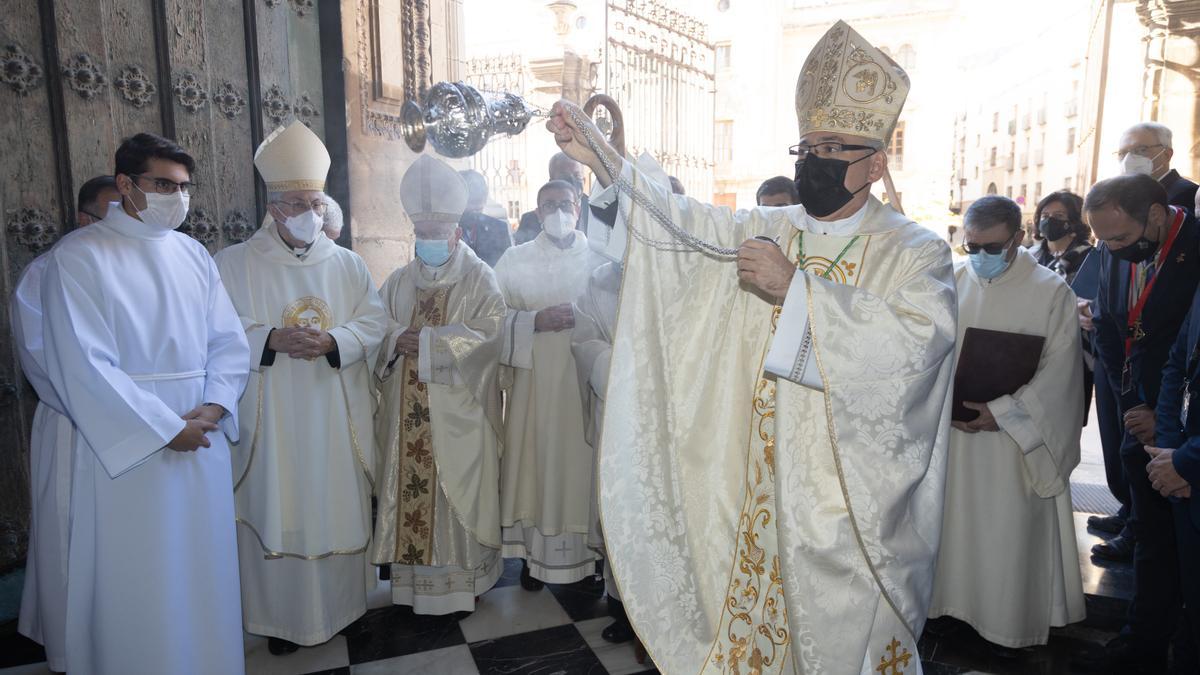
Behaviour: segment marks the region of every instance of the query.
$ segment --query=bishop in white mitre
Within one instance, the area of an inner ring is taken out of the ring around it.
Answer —
[[[496,265],[496,276],[508,307],[500,362],[511,369],[512,382],[506,409],[504,453],[501,466],[501,504],[504,556],[523,559],[522,584],[528,590],[536,590],[544,583],[567,584],[594,577],[597,555],[587,544],[593,507],[594,453],[586,439],[570,330],[575,323],[571,303],[585,291],[591,272],[601,261],[590,249],[584,234],[575,229],[581,202],[574,186],[564,181],[549,181],[537,194],[537,214],[544,227],[535,239],[507,250]]]
[[[607,553],[632,624],[656,664],[666,672],[920,673],[917,645],[928,607],[941,522],[955,318],[955,294],[950,252],[944,241],[870,195],[870,185],[885,175],[885,148],[910,85],[903,70],[841,21],[821,38],[801,69],[796,94],[800,145],[794,148],[801,205],[735,212],[671,194],[618,156],[575,106],[562,100],[547,125],[564,151],[591,167],[601,182],[621,181],[594,201],[600,208],[615,197],[627,242],[621,300],[611,359],[600,451],[600,501]],[[737,251],[735,255],[693,251],[629,194],[629,187],[689,236]]]
[[[416,259],[391,275],[380,291],[392,323],[375,368],[380,404],[376,419],[378,445],[377,516],[372,563],[390,566],[392,600],[420,614],[445,614],[474,610],[476,597],[491,588],[502,574],[498,494],[501,429],[501,411],[497,374],[505,306],[491,268],[461,241],[458,223],[467,203],[467,186],[457,170],[424,154],[408,170],[401,181],[400,198],[415,231]]]
[[[72,437],[71,513],[68,535],[65,669],[72,673],[242,673],[244,668],[230,456],[226,438],[237,440],[237,404],[247,380],[249,353],[245,337],[209,252],[193,239],[174,231],[186,217],[194,160],[175,143],[148,133],[127,138],[117,151],[115,173],[121,199],[100,222],[66,236],[49,254],[40,291],[46,379],[79,432]]]
[[[241,320],[251,351],[251,377],[241,404],[241,440],[235,451],[234,477],[244,625],[248,632],[268,636],[270,652],[279,654],[326,641],[365,612],[368,581],[366,554],[371,534],[370,500],[374,450],[370,370],[386,327],[386,315],[364,261],[355,253],[338,246],[322,232],[327,205],[323,191],[331,158],[319,138],[302,123],[296,122],[266,138],[255,153],[255,165],[267,186],[270,204],[261,228],[246,242],[222,250],[215,260]]]
[[[1080,435],[1084,413],[1081,348],[1075,295],[1062,277],[1040,264],[1020,246],[1021,209],[1014,202],[1001,196],[985,196],[971,205],[963,219],[966,246],[1003,246],[999,254],[978,250],[955,267],[958,295],[958,341],[969,327],[1045,337],[1034,378],[1012,395],[964,404],[982,411],[976,420],[952,423],[948,461],[945,512],[930,617],[948,615],[969,623],[984,639],[1012,649],[1046,643],[1050,626],[1061,626],[1084,619],[1084,598],[1070,496],[1070,474],[1080,459]]]

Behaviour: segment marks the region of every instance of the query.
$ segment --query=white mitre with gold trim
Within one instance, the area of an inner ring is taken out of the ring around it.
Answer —
[[[428,155],[420,155],[404,174],[400,186],[400,198],[406,213],[413,222],[437,222],[458,223],[467,206],[468,196],[467,184],[459,173],[447,164]]]
[[[892,59],[869,43],[846,23],[839,20],[821,38],[806,59],[797,82],[795,100],[800,137],[815,131],[849,134],[877,140],[885,144],[889,142],[910,88],[909,77]]]
[[[287,127],[278,127],[260,144],[254,155],[254,163],[265,183],[269,192],[282,192],[306,190],[324,191],[331,160],[329,153],[321,140],[315,133],[300,121],[296,121]]]

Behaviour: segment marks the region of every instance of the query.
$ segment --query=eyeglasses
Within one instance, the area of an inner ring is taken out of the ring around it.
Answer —
[[[179,183],[163,178],[149,176],[145,176],[140,174],[133,174],[129,176],[135,180],[146,180],[152,182],[155,191],[159,194],[167,195],[172,194],[178,191],[184,194],[191,194],[198,188],[198,184],[186,181]]]
[[[1018,230],[1018,232],[1004,241],[985,244],[967,243],[963,245],[968,254],[977,254],[981,252],[985,252],[990,255],[997,255],[1004,251],[1009,245],[1017,234],[1021,234],[1023,230]]]
[[[813,144],[799,144],[789,147],[789,154],[797,157],[799,161],[804,161],[811,153],[821,158],[827,158],[847,151],[868,150],[877,150],[871,146],[846,144],[838,142],[824,142]]]
[[[1118,160],[1123,160],[1125,156],[1131,153],[1145,157],[1151,157],[1150,153],[1151,149],[1165,147],[1163,144],[1155,144],[1151,145],[1142,145],[1127,149],[1122,149],[1114,153],[1114,154]]]
[[[544,213],[552,213],[560,210],[570,212],[576,207],[577,203],[575,200],[563,200],[561,201],[545,201],[538,205],[538,210]]]
[[[312,211],[318,215],[324,216],[328,208],[328,202],[320,199],[317,199],[310,202],[300,201],[278,201],[272,202],[286,208],[293,213],[298,214],[308,210]]]

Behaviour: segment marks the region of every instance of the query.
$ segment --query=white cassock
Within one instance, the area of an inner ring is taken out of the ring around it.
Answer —
[[[105,219],[62,240],[51,253],[42,286],[46,375],[80,433],[75,436],[68,561],[66,670],[73,673],[242,673],[244,664],[230,457],[226,437],[237,439],[237,403],[246,383],[249,353],[242,329],[213,262],[203,246],[183,234],[154,229],[127,215],[122,208],[110,208]],[[208,438],[212,446],[182,453],[164,447],[186,426],[180,416],[204,403],[217,403],[230,412]]]
[[[338,246],[321,233],[301,258],[281,240],[270,216],[250,240],[222,250],[215,259],[250,344],[252,374],[241,404],[241,441],[234,449],[234,482],[245,629],[251,633],[277,637],[302,645],[322,644],[366,611],[367,567],[365,556],[370,537],[370,494],[374,456],[370,370],[386,326],[386,315],[364,262],[357,254]],[[306,325],[329,332],[336,342],[340,367],[334,368],[325,356],[309,361],[279,353],[263,359],[271,329]]]
[[[619,263],[609,262],[598,266],[592,273],[586,291],[575,301],[575,325],[572,332],[572,351],[575,361],[583,408],[586,441],[594,450],[598,447],[604,412],[604,399],[607,386],[610,361],[618,307],[621,281],[621,267]],[[594,510],[590,517],[589,546],[603,554],[603,534],[599,523],[598,496],[595,491],[596,481],[592,481]],[[606,559],[604,567],[607,594],[620,601],[619,591],[611,574],[611,568]]]
[[[1042,267],[1023,249],[1006,272],[991,282],[979,278],[965,262],[956,267],[959,308],[959,341],[968,327],[1044,336],[1046,340],[1034,380],[1011,395],[987,403],[1002,431],[971,434],[952,429],[948,462],[945,516],[930,617],[949,615],[970,623],[981,636],[994,643],[1014,648],[1046,643],[1050,626],[1061,626],[1084,619],[1084,599],[1069,489],[1070,474],[1080,460],[1080,432],[1083,421],[1082,361],[1074,292],[1057,273]]]
[[[501,421],[497,370],[506,307],[492,271],[470,248],[460,243],[446,264],[433,269],[416,260],[393,273],[380,291],[392,320],[392,329],[385,339],[376,370],[381,405],[376,422],[380,453],[376,490],[378,509],[372,563],[391,566],[392,602],[411,606],[417,614],[444,614],[475,609],[475,598],[490,589],[501,576],[499,498],[498,494]],[[407,358],[395,351],[397,337],[408,328],[420,328],[417,358]]]
[[[50,383],[45,367],[41,283],[50,258],[48,253],[35,258],[23,271],[10,304],[10,313],[21,369],[39,397],[32,425],[30,462],[31,476],[31,510],[29,544],[18,628],[20,633],[45,646],[48,667],[57,672],[66,671],[65,646],[67,587],[67,540],[70,524],[70,495],[75,427],[64,413],[64,406]]]
[[[916,642],[926,618],[941,519],[955,320],[954,279],[947,243],[873,198],[845,222],[825,223],[809,219],[802,206],[734,212],[671,194],[626,163],[622,172],[681,228],[719,246],[734,247],[759,234],[774,239],[800,267],[780,308],[739,283],[732,259],[658,250],[630,235],[610,370],[600,454],[600,498],[607,552],[632,624],[656,664],[665,672],[876,673],[887,663],[907,673],[921,672]],[[620,211],[649,240],[670,239],[669,233],[621,192]],[[614,197],[611,187],[594,202],[602,208]]]
[[[526,559],[531,577],[550,583],[569,584],[593,575],[596,553],[587,546],[592,504],[595,453],[586,440],[570,331],[534,332],[534,321],[538,310],[576,300],[586,289],[591,272],[600,263],[581,232],[575,232],[572,245],[561,249],[544,232],[525,244],[507,249],[494,270],[509,310],[504,327],[501,363],[512,368],[512,385],[506,408],[504,451],[501,464],[501,516],[504,556]]]

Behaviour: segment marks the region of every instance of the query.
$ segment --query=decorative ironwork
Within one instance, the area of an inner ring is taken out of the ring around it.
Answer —
[[[244,241],[254,234],[254,230],[251,220],[245,211],[236,208],[228,213],[223,223],[222,228],[226,241],[232,243],[236,243]]]
[[[297,117],[307,126],[312,127],[311,123],[312,119],[320,116],[320,112],[315,103],[312,101],[308,92],[303,92],[297,99],[293,107],[293,111]]]
[[[293,106],[279,85],[271,85],[263,95],[262,106],[263,113],[274,123],[274,126],[280,126],[293,112]]]
[[[305,17],[308,13],[316,11],[315,0],[291,0],[292,7],[300,17]]]
[[[39,252],[47,248],[57,240],[59,233],[59,228],[49,213],[39,208],[26,207],[8,211],[7,217],[7,233],[16,240],[18,244],[35,253]]]
[[[62,73],[68,84],[82,99],[89,100],[95,98],[103,91],[108,82],[107,78],[100,65],[89,54],[79,53],[70,59],[62,68]]]
[[[190,236],[206,246],[210,246],[216,242],[220,233],[220,229],[215,224],[205,208],[200,207],[190,209],[186,218],[180,227],[179,231]]]
[[[488,143],[482,150],[470,158],[471,167],[484,175],[495,199],[506,208],[506,216],[513,220],[519,219],[524,211],[533,204],[528,181],[531,172],[527,170],[530,164],[528,148],[529,133],[513,136],[501,136]],[[526,83],[534,79],[527,64],[520,54],[507,54],[470,59],[462,64],[463,77],[466,82],[482,91],[526,93]]]
[[[42,84],[44,72],[41,66],[33,60],[29,56],[19,45],[9,44],[0,55],[0,79],[19,95],[25,95]]]
[[[124,67],[114,81],[117,91],[124,99],[135,107],[141,108],[149,104],[157,91],[157,87],[145,73],[141,67],[136,65],[132,65]]]
[[[216,105],[219,111],[227,118],[231,120],[240,115],[246,106],[246,100],[232,82],[228,81],[224,81],[218,87],[213,97],[213,101]]]
[[[188,112],[195,113],[202,109],[208,101],[208,93],[196,75],[192,73],[182,73],[176,78],[173,88],[177,102]]]
[[[365,133],[381,136],[389,140],[403,139],[403,120],[401,109],[404,99],[419,100],[432,85],[432,50],[429,5],[429,0],[401,0],[400,11],[401,37],[398,41],[401,54],[402,89],[404,98],[389,96],[384,93],[381,55],[393,48],[390,42],[385,45],[380,35],[379,4],[387,0],[358,0],[356,11],[356,26],[358,34],[358,59],[362,124]]]

